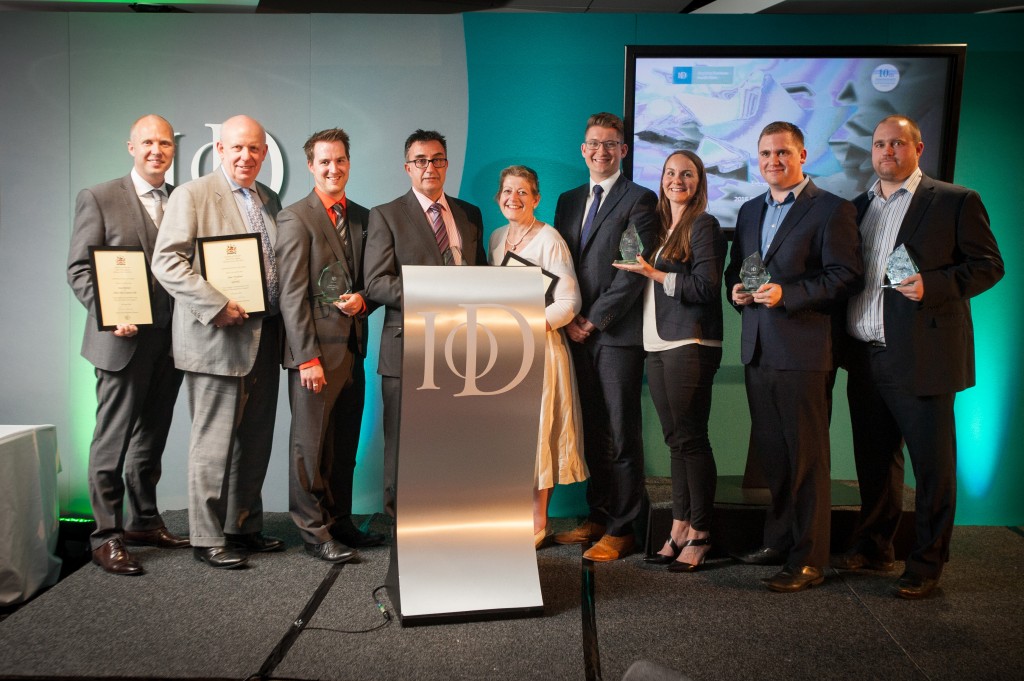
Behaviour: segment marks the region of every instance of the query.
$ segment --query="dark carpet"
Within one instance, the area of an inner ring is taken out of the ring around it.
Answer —
[[[549,546],[538,553],[545,612],[543,617],[401,628],[383,589],[389,554],[386,547],[361,550],[361,561],[335,568],[307,557],[287,514],[269,514],[265,532],[287,540],[286,553],[254,555],[247,570],[215,571],[194,561],[189,550],[134,549],[148,573],[138,578],[113,577],[88,564],[0,622],[0,678],[95,679],[140,678],[277,679],[393,680],[506,679],[620,679],[632,661],[646,659],[676,670],[696,681],[719,679],[1019,679],[1024,668],[1024,589],[1021,585],[1024,535],[1009,528],[963,527],[955,529],[952,558],[935,597],[921,602],[900,601],[888,591],[896,575],[828,571],[824,586],[794,595],[770,593],[757,582],[776,568],[744,566],[719,558],[693,574],[674,574],[644,565],[639,554],[619,562],[593,565],[596,642],[585,632],[581,547]],[[164,514],[172,531],[185,533],[186,513],[181,511]],[[584,647],[596,643],[597,664],[585,665]],[[323,598],[307,622],[299,615],[313,608],[317,592]],[[557,520],[556,529],[566,529],[573,521]],[[372,529],[388,529],[377,517]]]

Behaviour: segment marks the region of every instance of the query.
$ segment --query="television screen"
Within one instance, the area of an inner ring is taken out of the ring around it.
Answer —
[[[807,159],[803,169],[819,186],[849,199],[866,190],[874,179],[870,150],[872,132],[879,119],[895,112],[908,115],[920,124],[925,148],[920,164],[926,175],[952,181],[965,49],[964,45],[932,46],[846,47],[753,47],[627,46],[625,113],[630,152],[624,160],[625,172],[635,181],[657,192],[664,158],[675,149],[688,149],[700,156],[707,168],[710,210],[726,229],[734,227],[736,215],[743,202],[768,191],[758,168],[756,151],[759,133],[765,125],[778,119],[796,124],[804,131]]]

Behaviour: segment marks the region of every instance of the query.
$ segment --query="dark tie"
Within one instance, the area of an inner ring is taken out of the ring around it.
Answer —
[[[600,207],[601,200],[601,196],[604,190],[600,185],[595,185],[593,189],[594,198],[590,209],[588,212],[582,227],[580,244],[581,248],[585,246],[589,238],[591,229]]]
[[[349,230],[342,203],[333,204],[332,209],[336,217],[335,223],[337,232],[343,247],[343,251],[350,271],[352,270],[354,265],[353,256],[353,251],[349,237]]]
[[[239,189],[243,195],[251,229],[260,235],[263,248],[264,262],[266,273],[269,304],[272,309],[277,307],[279,296],[279,283],[275,252],[271,243],[269,233],[263,218],[262,209],[253,201],[248,188],[243,187]]]
[[[442,218],[442,206],[438,203],[433,203],[428,209],[431,219],[433,232],[445,265],[452,265],[454,259],[451,250],[446,227]]]

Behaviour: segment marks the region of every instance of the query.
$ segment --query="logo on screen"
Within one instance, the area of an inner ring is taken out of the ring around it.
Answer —
[[[693,81],[693,67],[674,67],[673,69],[672,80],[673,84],[691,84]]]
[[[898,68],[891,64],[886,63],[875,67],[871,74],[871,81],[874,88],[880,92],[889,92],[896,88],[900,79],[900,74]]]

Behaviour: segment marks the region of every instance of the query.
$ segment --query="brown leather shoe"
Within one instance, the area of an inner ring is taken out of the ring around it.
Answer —
[[[627,535],[620,537],[616,537],[606,534],[600,538],[600,540],[584,553],[583,557],[595,562],[607,562],[617,560],[630,554],[635,549],[635,541],[633,535]]]
[[[895,563],[893,560],[884,558],[880,559],[870,556],[855,549],[852,549],[843,554],[832,556],[830,560],[831,566],[838,569],[855,570],[869,570],[885,572],[891,572],[895,570]]]
[[[597,541],[604,535],[606,527],[588,520],[572,530],[555,534],[554,541],[559,544],[569,545],[570,544],[582,544]]]
[[[124,546],[120,538],[113,538],[92,551],[92,562],[98,565],[108,573],[118,575],[138,575],[145,574],[142,565],[132,558]]]
[[[151,530],[137,531],[124,531],[125,544],[151,546],[162,548],[185,548],[189,546],[189,540],[186,538],[179,537],[169,532],[165,526]]]
[[[787,566],[771,577],[760,580],[771,590],[777,592],[790,593],[797,592],[824,583],[824,576],[822,570],[813,566],[791,567]]]

